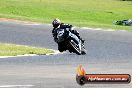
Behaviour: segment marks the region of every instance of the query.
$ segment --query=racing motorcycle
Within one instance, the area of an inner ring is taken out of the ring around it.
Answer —
[[[64,49],[60,52],[64,51],[69,50],[70,53],[75,53],[79,55],[83,55],[86,54],[86,51],[84,47],[84,42],[81,41],[83,40],[81,40],[74,34],[69,31],[69,29],[64,30],[66,29],[62,29],[58,28],[57,31],[57,36],[58,44],[61,44],[61,48]]]

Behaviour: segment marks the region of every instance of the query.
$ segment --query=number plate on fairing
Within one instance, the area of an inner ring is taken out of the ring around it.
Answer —
[[[64,32],[64,29],[59,29],[57,32],[58,35],[56,36],[60,37],[63,36]]]

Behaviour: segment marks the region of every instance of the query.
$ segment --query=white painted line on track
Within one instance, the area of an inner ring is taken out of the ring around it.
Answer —
[[[36,24],[38,23],[34,24],[36,23],[30,24],[25,24],[27,23],[23,24],[24,25],[43,25],[41,24]]]
[[[12,56],[0,56],[0,58],[6,58],[15,57],[19,57],[32,56],[41,56],[41,53],[40,55],[34,54],[26,54],[22,55]],[[53,53],[44,54],[45,55],[51,55],[62,54],[66,52],[61,53],[57,50],[49,49],[55,52]],[[43,55],[43,54],[42,54],[42,55]]]
[[[28,26],[32,25],[30,26],[34,25],[38,26],[37,25],[39,26],[40,25],[45,25],[42,23],[32,22],[28,21],[24,21],[11,19],[4,18],[0,18],[0,22],[4,22],[3,21],[7,22],[11,22],[12,21],[18,24],[28,25],[26,26],[30,25]],[[85,27],[81,27],[73,26],[73,27],[81,29],[82,29],[86,30],[84,29],[95,31],[111,31],[109,32],[113,31],[117,31],[126,32],[126,30],[117,30],[105,28],[93,28]],[[53,25],[51,24],[45,24],[51,26]]]
[[[82,27],[78,28],[80,27],[75,27],[77,28],[85,30],[86,30],[99,31],[105,31],[112,32],[117,31],[126,32],[126,30],[120,30],[108,29],[98,28],[94,28]]]
[[[0,58],[7,58],[14,57],[18,57],[31,56],[40,56],[36,54],[25,54],[23,55],[11,56],[0,56]]]
[[[18,87],[29,88],[35,86],[33,85],[0,85],[0,88],[9,88]]]
[[[66,52],[62,52],[62,53],[57,50],[49,49],[55,52],[53,53],[45,54],[48,55],[53,55],[62,54]]]

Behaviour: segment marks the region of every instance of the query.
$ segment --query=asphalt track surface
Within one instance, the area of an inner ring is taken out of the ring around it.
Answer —
[[[46,56],[33,56],[5,58],[0,58],[0,88],[55,88],[132,88],[132,84],[87,84],[83,86],[81,86],[77,84],[75,79],[77,66],[81,65],[85,68],[87,73],[108,74],[112,73],[115,74],[128,74],[132,75],[132,32],[122,31],[114,31],[108,30],[110,31],[98,30],[87,29],[83,28],[83,29],[76,28],[80,33],[80,34],[86,41],[85,40],[85,45],[87,50],[87,54],[85,55],[77,55],[72,53],[66,52],[62,54]],[[28,45],[38,47],[44,47],[57,50],[57,45],[53,40],[51,32],[52,27],[51,25],[37,24],[33,24],[20,22],[4,21],[0,21],[0,42],[5,43],[12,43],[24,45]]]

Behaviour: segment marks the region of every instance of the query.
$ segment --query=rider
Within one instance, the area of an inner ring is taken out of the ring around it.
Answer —
[[[81,40],[84,44],[84,41],[80,36],[78,31],[73,29],[72,25],[68,24],[61,23],[61,21],[57,18],[55,19],[54,19],[52,23],[53,27],[52,33],[54,38],[54,40],[57,44],[58,43],[58,50],[61,52],[63,52],[62,45],[59,43],[57,41],[57,29],[60,28],[67,30],[66,29],[68,28],[70,32],[74,34],[80,39],[81,39]]]

